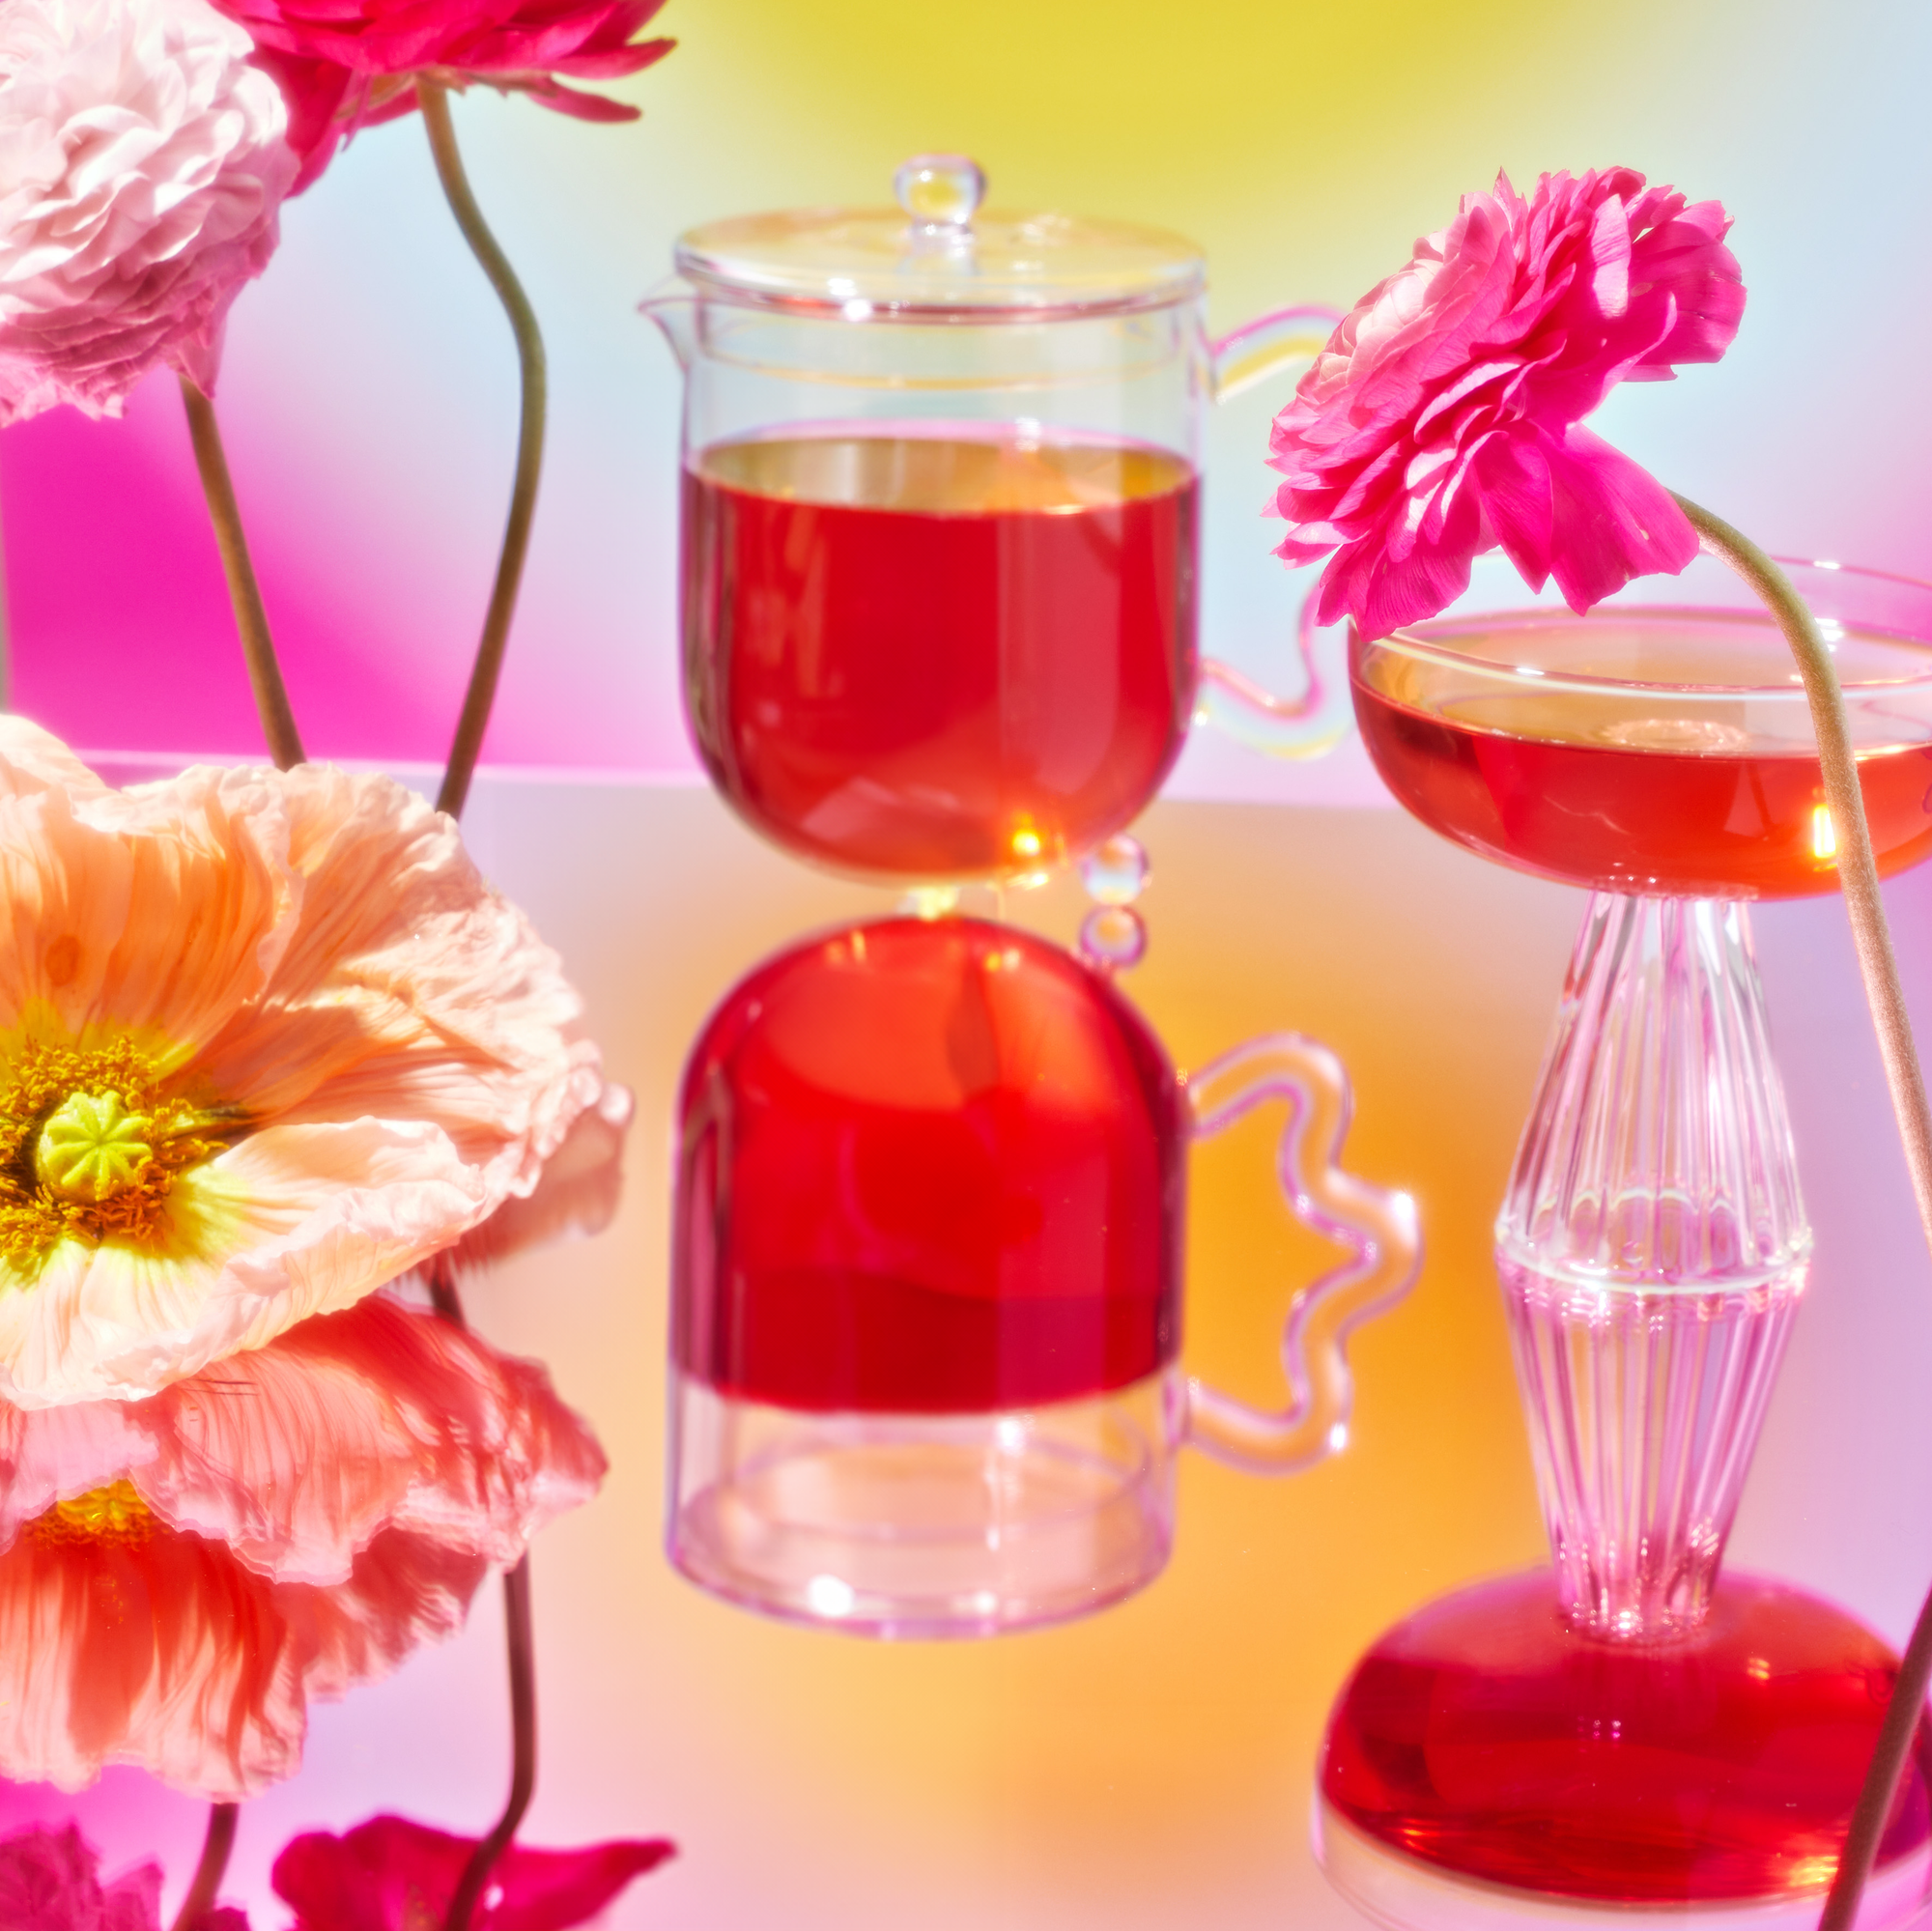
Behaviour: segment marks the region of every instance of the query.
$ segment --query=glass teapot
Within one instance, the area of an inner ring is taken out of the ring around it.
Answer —
[[[1022,876],[1092,849],[1134,818],[1158,789],[1198,715],[1278,755],[1319,754],[1349,727],[1346,679],[1318,674],[1304,620],[1305,694],[1281,700],[1196,652],[1199,470],[1205,406],[1316,352],[1336,317],[1324,309],[1288,308],[1211,343],[1205,330],[1203,258],[1179,237],[1125,223],[980,213],[985,178],[970,158],[919,156],[897,170],[897,209],[791,212],[714,221],[680,238],[675,280],[641,305],[669,340],[685,372],[682,592],[684,691],[693,732],[713,782],[756,831],[795,854],[858,876],[928,881]]]

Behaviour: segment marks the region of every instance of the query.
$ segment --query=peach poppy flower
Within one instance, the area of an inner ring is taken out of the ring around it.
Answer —
[[[138,1403],[81,1403],[32,1410],[0,1405],[0,1775],[78,1789],[111,1762],[136,1764],[174,1787],[217,1801],[244,1798],[298,1767],[308,1701],[384,1677],[418,1644],[453,1632],[488,1571],[515,1562],[543,1523],[593,1493],[606,1462],[587,1428],[557,1400],[540,1367],[499,1356],[467,1330],[384,1294],[300,1326]]]
[[[581,1007],[549,949],[476,872],[450,820],[391,781],[309,764],[293,770],[196,768],[168,782],[112,791],[47,734],[19,719],[0,718],[0,1398],[23,1406],[150,1395],[237,1350],[260,1347],[310,1316],[346,1307],[479,1225],[507,1200],[528,1195],[578,1114],[601,1093],[595,1048],[569,1036]]]

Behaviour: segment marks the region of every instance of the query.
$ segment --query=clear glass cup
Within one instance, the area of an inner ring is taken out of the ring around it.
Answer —
[[[760,834],[798,855],[857,875],[928,881],[1023,874],[1088,851],[1129,822],[1160,787],[1198,708],[1278,755],[1314,755],[1346,729],[1346,709],[1311,663],[1305,694],[1284,702],[1197,655],[1199,467],[1204,407],[1314,352],[1335,318],[1323,309],[1288,309],[1210,343],[1199,252],[1178,237],[1126,224],[980,212],[983,177],[962,156],[920,156],[899,171],[897,209],[777,213],[715,222],[681,238],[674,285],[644,302],[685,368],[682,589],[685,696],[691,727],[713,782]]]
[[[1086,1613],[1142,1586],[1163,1568],[1173,1537],[1175,1455],[1184,1440],[1261,1471],[1303,1467],[1342,1446],[1351,1395],[1344,1349],[1348,1330],[1405,1292],[1420,1258],[1413,1204],[1338,1170],[1350,1108],[1346,1076],[1332,1053],[1293,1034],[1255,1040],[1184,1080],[1109,977],[1036,936],[986,921],[890,920],[809,940],[756,970],[728,994],[692,1049],[681,1093],[672,1290],[671,1561],[714,1594],[774,1614],[873,1635],[980,1635]],[[1277,1414],[1251,1409],[1190,1379],[1179,1367],[1187,1146],[1272,1098],[1289,1103],[1279,1167],[1289,1209],[1343,1244],[1349,1259],[1295,1296],[1283,1346],[1292,1399]]]

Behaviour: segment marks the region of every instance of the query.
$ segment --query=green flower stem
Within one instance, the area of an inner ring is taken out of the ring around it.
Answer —
[[[1833,660],[1813,616],[1781,569],[1742,533],[1683,497],[1675,497],[1709,550],[1740,575],[1772,612],[1797,662],[1811,712],[1828,805],[1837,844],[1837,865],[1862,978],[1923,1230],[1932,1246],[1932,1122],[1886,918],[1841,690]],[[1932,1596],[1928,1596],[1905,1653],[1820,1920],[1819,1931],[1851,1931],[1925,1703],[1932,1667]]]
[[[185,376],[181,383],[196,461],[226,579],[255,703],[271,757],[278,768],[287,770],[304,758],[250,556],[212,400]]]
[[[1888,925],[1842,696],[1833,660],[1814,618],[1779,566],[1737,530],[1681,496],[1675,497],[1710,552],[1733,568],[1750,586],[1774,616],[1795,657],[1808,700],[1819,750],[1824,788],[1837,846],[1836,862],[1869,1008],[1923,1231],[1932,1249],[1932,1121]]]
[[[172,1926],[172,1931],[194,1931],[214,1904],[217,1890],[227,1866],[237,1832],[239,1805],[234,1803],[218,1803],[212,1804],[201,1860]]]
[[[540,478],[547,407],[547,365],[541,334],[526,294],[476,205],[457,145],[445,87],[430,78],[417,79],[417,96],[441,185],[461,231],[508,314],[518,352],[522,388],[518,454],[511,501],[495,582],[438,806],[453,815],[461,813],[489,720],[522,580]]]
[[[497,1861],[513,1839],[532,1798],[535,1780],[536,1751],[536,1704],[528,1553],[504,1575],[504,1601],[513,1734],[513,1770],[510,1796],[498,1821],[472,1853],[451,1900],[443,1931],[469,1931],[474,1911]]]
[[[470,1931],[474,1911],[497,1861],[513,1839],[531,1800],[535,1781],[537,1718],[528,1553],[504,1575],[504,1602],[513,1736],[511,1791],[500,1818],[470,1855],[445,1915],[442,1931]],[[462,1328],[468,1325],[448,1252],[436,1255],[427,1265],[425,1277],[436,1313]]]

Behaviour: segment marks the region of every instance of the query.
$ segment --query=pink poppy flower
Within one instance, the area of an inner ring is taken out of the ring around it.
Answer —
[[[272,1870],[273,1888],[297,1913],[293,1931],[411,1931],[440,1924],[477,1839],[458,1837],[396,1816],[377,1816],[338,1837],[319,1832],[297,1837],[281,1852]],[[617,1840],[567,1852],[512,1845],[499,1859],[473,1920],[473,1931],[569,1931],[604,1909],[631,1882],[675,1855],[669,1841]]]
[[[175,1787],[216,1801],[245,1797],[298,1768],[308,1702],[383,1677],[419,1644],[451,1633],[488,1571],[516,1562],[538,1527],[592,1493],[606,1466],[599,1448],[534,1364],[506,1359],[456,1325],[382,1294],[297,1328],[138,1403],[83,1403],[32,1410],[0,1406],[0,1775],[77,1789],[110,1763],[134,1763]]]
[[[1577,425],[1619,381],[1671,380],[1676,365],[1718,360],[1734,338],[1746,298],[1737,263],[1722,241],[1730,221],[1718,202],[1695,203],[1625,168],[1600,173],[1544,175],[1526,199],[1500,175],[1493,194],[1468,194],[1448,229],[1418,241],[1408,266],[1372,290],[1341,324],[1273,427],[1271,466],[1285,476],[1271,506],[1292,526],[1275,554],[1297,564],[1332,554],[1320,582],[1318,618],[1326,624],[1348,612],[1370,639],[1444,610],[1467,586],[1472,557],[1499,545],[1534,589],[1552,576],[1572,608],[1582,611],[1638,574],[1681,571],[1698,550],[1694,531],[1664,489],[1627,457]]]
[[[10,0],[0,12],[0,425],[67,402],[94,416],[119,414],[126,395],[148,371],[166,363],[212,392],[226,315],[242,285],[263,270],[277,241],[278,208],[296,174],[285,105],[273,84],[251,66],[249,39],[203,0]]]
[[[259,63],[279,81],[290,106],[292,144],[302,159],[298,188],[315,180],[340,141],[360,127],[392,119],[414,108],[418,76],[460,89],[475,82],[526,94],[544,105],[584,120],[611,122],[638,119],[637,108],[568,85],[558,78],[608,80],[637,72],[662,59],[675,44],[668,39],[638,40],[665,0],[217,0],[224,12],[248,30],[261,50]]]
[[[320,1313],[347,1307],[483,1222],[507,1199],[527,1195],[577,1116],[602,1091],[594,1047],[569,1036],[580,1004],[530,927],[477,874],[449,820],[390,781],[308,764],[291,771],[197,769],[167,782],[113,792],[35,725],[0,717],[0,1397],[21,1406],[146,1396]]]

